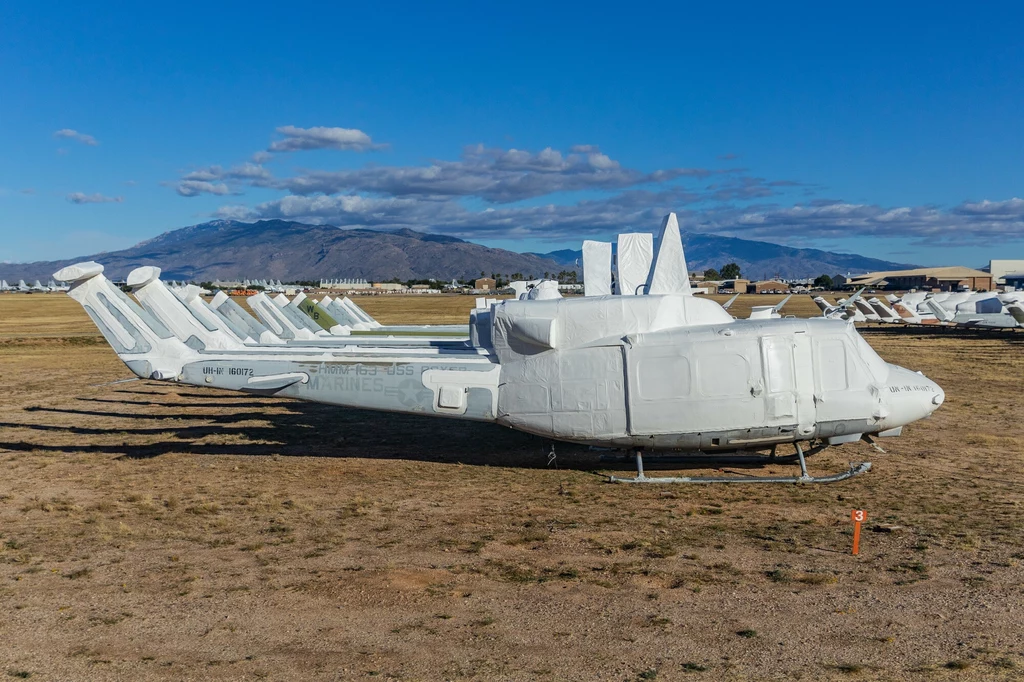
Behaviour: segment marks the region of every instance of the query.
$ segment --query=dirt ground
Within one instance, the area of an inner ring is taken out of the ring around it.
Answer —
[[[887,455],[860,443],[834,448],[810,461],[815,472],[843,469],[848,461],[872,460],[874,469],[860,478],[827,486],[633,486],[609,484],[596,472],[615,468],[587,449],[558,445],[558,469],[547,466],[548,442],[495,426],[383,414],[149,382],[110,383],[130,376],[75,302],[62,295],[0,295],[0,676],[46,680],[164,679],[605,680],[744,679],[1021,679],[1024,675],[1024,335],[971,337],[865,334],[885,359],[928,374],[946,390],[947,402],[934,416],[883,442]],[[460,321],[472,297],[382,297],[358,301],[385,322]],[[869,513],[859,556],[850,555],[852,508]],[[742,307],[778,298],[745,296]],[[806,296],[793,309],[813,313]]]

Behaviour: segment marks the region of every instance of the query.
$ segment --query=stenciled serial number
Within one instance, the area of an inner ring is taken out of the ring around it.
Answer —
[[[240,376],[251,377],[255,375],[253,369],[245,367],[217,367],[205,366],[203,369],[203,375],[217,375]]]
[[[905,392],[934,392],[934,388],[928,386],[918,385],[902,385],[900,386],[889,386],[889,390],[894,393]]]

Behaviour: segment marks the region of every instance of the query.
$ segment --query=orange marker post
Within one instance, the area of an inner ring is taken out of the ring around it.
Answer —
[[[852,552],[853,555],[859,555],[859,545],[861,529],[861,524],[866,520],[867,516],[865,510],[853,510],[851,513],[851,518],[854,523],[853,545]]]

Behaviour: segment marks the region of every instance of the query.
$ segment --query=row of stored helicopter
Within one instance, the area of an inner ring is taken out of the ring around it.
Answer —
[[[1024,291],[992,292],[911,292],[898,296],[889,293],[883,300],[876,297],[864,300],[861,290],[848,299],[840,299],[832,305],[822,297],[815,297],[815,302],[825,317],[833,319],[846,319],[856,322],[868,321],[917,325],[947,325],[951,326],[1001,329],[1024,328]]]
[[[656,245],[649,233],[619,235],[618,289],[610,290],[610,245],[586,243],[585,270],[585,281],[605,284],[605,290],[583,297],[561,298],[554,283],[538,282],[513,300],[478,299],[465,325],[381,325],[347,297],[270,296],[261,292],[247,298],[249,311],[221,292],[207,302],[193,286],[170,288],[160,280],[158,267],[140,267],[127,277],[134,299],[104,277],[102,265],[90,261],[66,267],[53,276],[71,283],[69,295],[80,302],[125,365],[140,378],[299,399],[347,407],[491,422],[559,441],[634,451],[638,471],[636,477],[610,479],[625,482],[832,482],[869,470],[866,461],[832,475],[815,477],[807,473],[806,456],[832,446],[900,435],[904,426],[931,415],[944,401],[943,389],[921,374],[886,362],[864,341],[849,320],[781,318],[777,306],[762,307],[748,319],[736,319],[716,301],[692,295],[676,216],[665,217]],[[799,463],[799,476],[648,477],[643,473],[643,452],[664,451],[705,456],[745,455],[769,461]],[[775,456],[777,446],[789,444],[796,451],[790,457]]]
[[[14,285],[9,285],[6,280],[0,280],[0,292],[33,293],[64,292],[69,290],[69,285],[63,282],[55,282],[51,279],[47,285],[42,285],[38,279],[31,285],[26,284],[25,280],[20,280]]]

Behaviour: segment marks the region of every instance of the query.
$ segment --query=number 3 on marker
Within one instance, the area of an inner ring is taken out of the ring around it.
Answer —
[[[859,545],[861,529],[861,523],[866,520],[866,514],[864,510],[853,510],[851,513],[851,518],[854,523],[854,528],[852,554],[857,556],[859,553]]]

